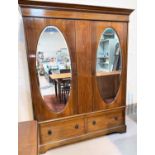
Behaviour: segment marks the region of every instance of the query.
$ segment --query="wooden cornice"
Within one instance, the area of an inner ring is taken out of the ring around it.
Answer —
[[[41,8],[53,10],[58,10],[69,11],[84,12],[88,12],[104,14],[111,14],[124,15],[128,15],[134,10],[132,9],[117,8],[109,7],[92,6],[88,5],[72,4],[62,3],[48,2],[37,0],[18,0],[19,6],[23,8]]]

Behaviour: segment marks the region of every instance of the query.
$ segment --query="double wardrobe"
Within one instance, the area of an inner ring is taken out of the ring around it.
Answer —
[[[38,121],[39,152],[43,153],[50,149],[60,146],[112,133],[122,133],[126,131],[125,118],[126,96],[127,62],[128,36],[128,29],[129,15],[134,10],[126,9],[114,8],[58,3],[35,1],[19,0],[19,5],[23,20],[27,50],[27,57],[29,72],[34,119]]]

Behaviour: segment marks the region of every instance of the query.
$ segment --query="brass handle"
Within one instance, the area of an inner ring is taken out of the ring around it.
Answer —
[[[52,135],[52,131],[50,130],[48,130],[48,135]]]
[[[79,127],[79,125],[77,123],[75,126],[75,129],[78,129]]]
[[[96,121],[95,120],[91,123],[94,125],[96,125]]]

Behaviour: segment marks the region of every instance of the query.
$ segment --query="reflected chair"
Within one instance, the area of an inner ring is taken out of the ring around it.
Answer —
[[[65,103],[66,105],[67,100],[70,90],[70,86],[71,78],[67,78],[59,80],[58,84],[59,90],[59,96],[60,102]],[[60,69],[60,74],[65,73],[70,73],[70,69],[62,69],[61,71]]]

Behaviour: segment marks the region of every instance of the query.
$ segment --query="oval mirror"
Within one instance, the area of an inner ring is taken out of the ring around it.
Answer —
[[[53,111],[56,112],[61,112],[65,107],[67,103],[68,99],[70,95],[71,83],[71,62],[69,52],[66,41],[65,40],[62,34],[59,30],[59,29],[53,26],[47,26],[43,31],[40,36],[37,47],[36,62],[36,66],[38,78],[38,82],[41,94],[45,104]]]
[[[105,102],[107,103],[111,103],[115,98],[117,94],[119,88],[121,75],[122,61],[120,44],[119,39],[115,30],[111,28],[107,28],[101,35],[100,40],[98,46],[96,60],[96,75],[97,85],[100,95]]]

